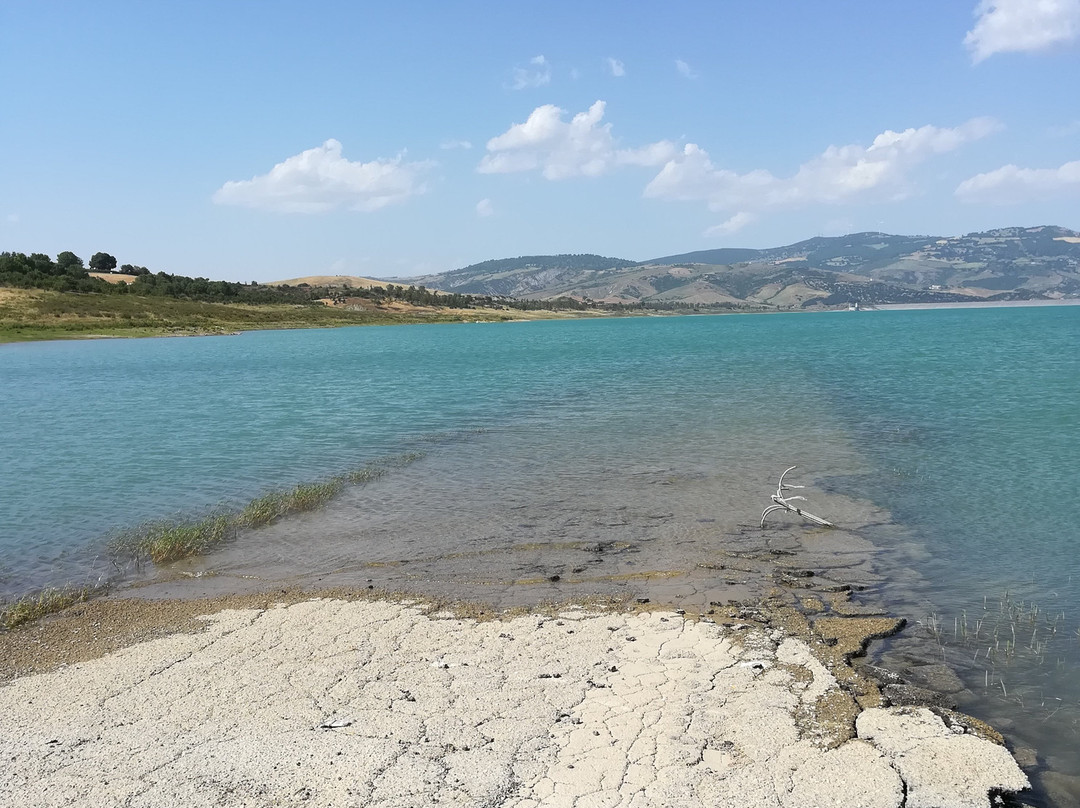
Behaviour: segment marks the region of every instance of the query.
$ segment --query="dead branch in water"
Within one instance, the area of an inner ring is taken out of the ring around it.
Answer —
[[[784,482],[786,475],[798,466],[792,466],[785,470],[779,480],[777,490],[770,498],[775,504],[766,508],[762,513],[760,526],[764,529],[765,519],[769,513],[779,510],[786,510],[794,513],[818,525],[828,527],[835,527],[832,523],[791,504],[796,501],[807,501],[804,496],[785,496],[783,492],[793,489],[801,489],[806,486],[790,484]]]

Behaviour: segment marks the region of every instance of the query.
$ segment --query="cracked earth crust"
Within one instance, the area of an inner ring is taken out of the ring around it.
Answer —
[[[839,669],[822,663],[803,640],[759,625],[723,626],[670,612],[610,613],[569,608],[556,616],[535,614],[485,622],[428,614],[417,604],[322,599],[258,609],[227,610],[207,618],[208,630],[153,639],[97,659],[10,681],[0,691],[0,803],[24,806],[180,806],[245,805],[396,806],[738,806],[742,808],[987,806],[991,790],[1022,790],[1028,781],[1004,748],[944,721],[926,708],[871,708],[860,711],[850,731],[839,736],[814,722],[814,707],[844,694]]]

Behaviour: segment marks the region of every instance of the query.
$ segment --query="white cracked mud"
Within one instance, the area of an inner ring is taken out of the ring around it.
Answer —
[[[1020,790],[1027,780],[1003,746],[949,728],[928,709],[867,709],[857,719],[857,737],[830,748],[806,721],[796,719],[839,685],[802,641],[754,627],[733,630],[667,613],[631,614],[576,611],[487,622],[427,617],[419,607],[401,603],[318,600],[261,610],[232,610],[213,615],[207,633],[173,635],[131,647],[100,659],[13,681],[0,689],[0,803],[24,806],[114,806],[305,805],[336,806],[770,806],[865,806],[869,807],[988,806],[991,789]]]

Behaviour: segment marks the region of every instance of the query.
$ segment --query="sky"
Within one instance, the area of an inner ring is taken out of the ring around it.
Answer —
[[[894,0],[646,2],[304,2],[227,0],[168,2],[0,0],[0,251],[91,254],[100,251],[155,271],[246,282],[331,274],[400,278],[445,271],[488,259],[538,254],[587,253],[637,260],[718,247],[771,247],[817,236],[866,231],[950,236],[997,227],[1054,224],[1080,230],[1080,0]]]

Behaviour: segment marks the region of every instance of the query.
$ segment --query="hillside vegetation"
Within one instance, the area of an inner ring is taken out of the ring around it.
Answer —
[[[487,321],[557,316],[694,311],[777,311],[882,304],[1080,298],[1080,233],[1060,227],[1001,228],[959,237],[900,236],[871,232],[832,238],[821,237],[766,250],[726,248],[673,255],[640,262],[589,254],[537,255],[487,261],[437,275],[394,282],[344,276],[310,276],[267,284],[228,282],[174,275],[128,264],[117,267],[117,260],[104,252],[93,255],[88,268],[73,252],[61,252],[54,260],[43,254],[0,253],[0,341],[91,336],[227,333],[255,329],[466,320]]]
[[[899,236],[873,232],[830,238],[820,237],[781,247],[762,250],[726,248],[673,255],[636,263],[593,256],[533,256],[485,262],[423,279],[427,287],[452,292],[485,289],[488,293],[540,299],[565,295],[602,303],[662,307],[729,307],[760,306],[775,309],[840,306],[858,301],[863,304],[950,302],[1074,297],[1080,295],[1080,233],[1057,226],[1006,228],[957,237]]]
[[[88,293],[72,294],[46,290],[0,288],[0,342],[108,336],[171,336],[232,333],[251,330],[432,322],[497,321],[526,318],[528,314],[492,309],[452,309],[397,304],[365,308],[321,305],[259,304],[232,304],[153,297],[117,296]]]
[[[104,253],[95,254],[89,273],[79,257],[67,251],[54,260],[43,254],[0,253],[0,342],[99,336],[141,336],[233,333],[245,330],[427,322],[496,321],[534,318],[544,312],[551,317],[556,310],[563,316],[588,309],[580,300],[505,300],[455,293],[441,293],[418,286],[355,279],[357,283],[336,283],[338,276],[329,276],[324,286],[297,279],[298,283],[246,284],[187,277],[125,265],[115,272],[116,260]]]

